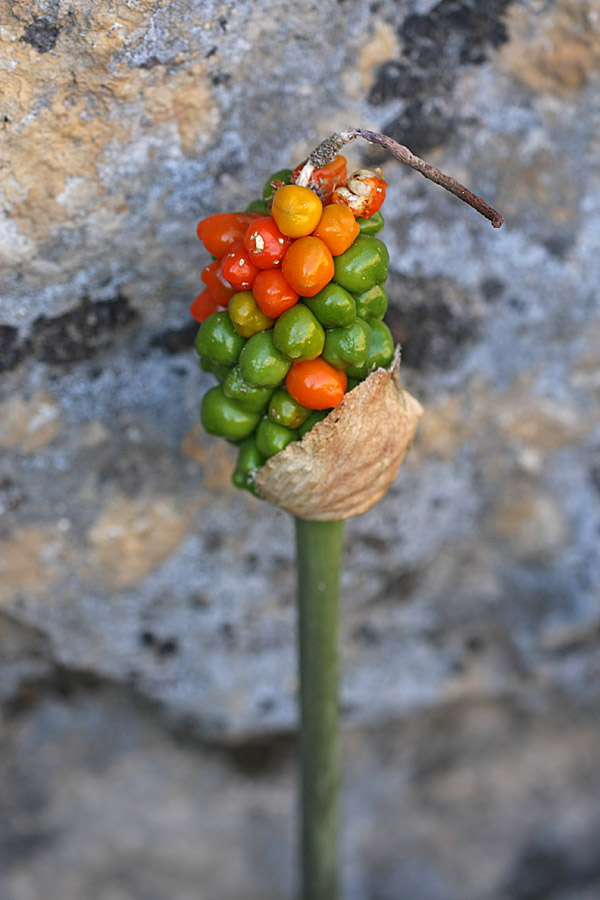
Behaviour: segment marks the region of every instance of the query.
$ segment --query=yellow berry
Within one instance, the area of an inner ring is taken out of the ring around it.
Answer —
[[[318,195],[308,188],[295,185],[287,185],[282,187],[275,193],[272,205],[272,215],[281,232],[287,237],[298,238],[310,235],[318,225],[322,214],[322,203]]]
[[[244,338],[249,338],[261,331],[265,331],[272,326],[273,320],[261,311],[251,291],[244,291],[234,294],[229,303],[228,312],[235,331]]]

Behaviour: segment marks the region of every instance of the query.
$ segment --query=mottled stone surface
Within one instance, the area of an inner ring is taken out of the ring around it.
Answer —
[[[38,0],[4,4],[0,32],[3,95],[0,141],[0,698],[5,715],[0,736],[0,895],[3,900],[163,900],[251,900],[293,897],[293,753],[295,694],[293,527],[287,516],[230,487],[233,450],[203,434],[197,424],[199,398],[211,381],[195,364],[188,308],[207,258],[194,234],[196,221],[210,212],[245,207],[271,171],[300,160],[330,131],[353,124],[385,130],[481,194],[502,212],[507,223],[499,232],[458,201],[367,145],[348,148],[351,162],[382,165],[389,188],[384,236],[392,254],[389,323],[404,349],[403,383],[427,407],[416,443],[386,499],[363,517],[348,521],[344,584],[342,705],[346,724],[345,900],[595,900],[600,894],[599,718],[600,556],[600,305],[600,7],[597,0],[418,0],[293,4],[283,0],[244,2]]]

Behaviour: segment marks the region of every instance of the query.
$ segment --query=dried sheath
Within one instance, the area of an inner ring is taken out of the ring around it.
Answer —
[[[398,355],[389,370],[379,369],[347,394],[343,402],[299,441],[291,444],[266,462],[257,474],[256,484],[261,495],[270,502],[303,519],[321,521],[343,519],[362,514],[378,502],[395,479],[400,465],[413,440],[423,410],[419,402],[402,388],[398,374],[399,362]]]

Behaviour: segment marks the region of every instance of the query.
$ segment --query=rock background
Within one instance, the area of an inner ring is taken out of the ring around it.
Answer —
[[[293,897],[294,665],[293,534],[290,519],[230,487],[231,455],[196,426],[199,398],[210,382],[195,364],[188,308],[206,262],[194,225],[211,211],[244,208],[270,172],[298,160],[331,131],[353,124],[385,130],[486,197],[507,219],[500,232],[450,196],[367,146],[351,146],[350,160],[382,165],[390,186],[384,235],[392,254],[389,321],[404,348],[404,381],[428,408],[417,442],[386,500],[347,527],[343,646],[346,741],[345,900],[592,900],[600,895],[599,711],[600,349],[600,5],[597,0],[393,0],[308,3],[129,0],[8,2],[3,3],[0,39],[3,94],[1,130],[0,317],[0,695],[4,716],[0,740],[0,898],[8,900],[260,900]]]

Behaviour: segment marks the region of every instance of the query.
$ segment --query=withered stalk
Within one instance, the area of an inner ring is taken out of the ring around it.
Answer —
[[[310,521],[295,517],[296,531],[298,582],[300,709],[300,746],[301,768],[300,791],[301,831],[301,900],[337,900],[339,893],[339,805],[340,767],[339,704],[339,622],[340,586],[343,546],[343,521]]]
[[[494,228],[500,228],[504,221],[502,215],[485,201],[453,178],[423,160],[407,148],[388,136],[360,128],[353,128],[342,132],[333,134],[312,151],[296,183],[306,185],[313,170],[324,165],[333,160],[335,156],[346,144],[359,137],[369,142],[383,147],[397,159],[421,174],[426,178],[444,188],[469,205],[490,221]]]

